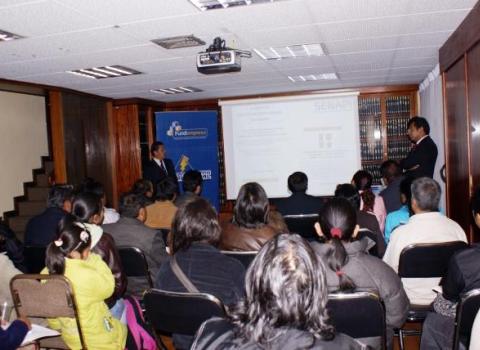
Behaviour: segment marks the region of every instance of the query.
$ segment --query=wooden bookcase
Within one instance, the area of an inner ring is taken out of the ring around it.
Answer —
[[[374,185],[379,185],[381,177],[380,170],[380,166],[382,162],[388,159],[393,159],[399,161],[406,157],[411,147],[411,143],[407,135],[407,124],[409,119],[416,114],[416,92],[412,91],[406,91],[408,92],[360,94],[359,99],[359,126],[362,168],[370,172],[374,176]]]

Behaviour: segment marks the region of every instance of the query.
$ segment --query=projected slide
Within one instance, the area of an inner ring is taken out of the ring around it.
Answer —
[[[271,198],[288,196],[287,179],[290,174],[296,171],[304,171],[310,179],[308,193],[314,195],[332,195],[337,183],[350,182],[353,173],[360,168],[360,158],[358,120],[358,94],[330,94],[322,95],[281,98],[226,101],[221,101],[222,111],[227,193],[227,199],[235,199],[242,184],[253,181],[260,183]]]

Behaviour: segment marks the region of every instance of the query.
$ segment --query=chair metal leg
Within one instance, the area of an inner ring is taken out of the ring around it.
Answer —
[[[399,340],[400,350],[404,350],[405,349],[404,340],[404,334],[402,329],[399,329],[398,332],[398,336]]]

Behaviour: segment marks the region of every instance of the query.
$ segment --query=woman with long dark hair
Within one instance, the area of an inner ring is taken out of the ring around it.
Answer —
[[[337,333],[330,324],[326,308],[328,293],[325,277],[325,268],[308,243],[297,234],[280,234],[265,244],[248,269],[245,282],[246,296],[230,313],[229,320],[213,318],[202,325],[192,346],[193,350],[214,349],[361,349],[361,345],[348,336]]]
[[[387,331],[387,347],[391,349],[393,340],[393,329],[399,327],[404,323],[409,307],[409,302],[398,275],[385,263],[380,259],[367,253],[372,241],[367,237],[357,240],[357,235],[360,227],[356,224],[356,211],[347,199],[341,198],[333,198],[322,207],[319,214],[319,220],[315,225],[316,232],[326,242],[322,244],[315,242],[311,243],[312,247],[328,267],[326,275],[329,289],[345,292],[350,292],[356,289],[364,289],[375,290],[381,299],[385,302]],[[365,342],[375,348],[380,348],[379,339],[370,339]]]

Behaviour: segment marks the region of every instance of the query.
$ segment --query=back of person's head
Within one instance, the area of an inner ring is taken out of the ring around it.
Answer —
[[[356,234],[358,229],[356,222],[356,212],[350,203],[345,198],[333,198],[326,203],[321,209],[319,215],[319,222],[315,225],[317,232],[325,237],[325,239],[331,243],[331,248],[327,254],[327,264],[330,269],[336,273],[339,279],[339,289],[342,291],[350,291],[355,289],[355,284],[342,270],[343,266],[347,264],[348,260],[348,255],[342,242],[351,242]]]
[[[388,160],[384,162],[383,162],[380,167],[380,171],[383,177],[388,181],[390,181],[396,178],[401,175],[400,167],[397,161],[393,160]]]
[[[79,222],[86,223],[93,223],[93,220],[97,221],[97,218],[103,217],[103,206],[101,197],[93,193],[87,192],[81,192],[75,196],[72,205],[72,214]]]
[[[301,192],[306,192],[306,191],[308,187],[308,178],[306,174],[302,172],[295,172],[289,176],[288,179],[288,186],[289,190],[293,193]]]
[[[186,172],[185,173],[182,179],[182,187],[185,192],[194,192],[199,188],[201,189],[202,183],[203,185],[203,180],[202,176],[200,172],[196,170],[190,170]]]
[[[250,228],[258,228],[268,223],[269,207],[269,202],[265,191],[261,185],[255,182],[245,183],[240,189],[233,210],[234,218],[234,222],[241,227]]]
[[[71,201],[73,196],[73,186],[64,184],[59,184],[51,187],[48,194],[47,203],[47,207],[51,208],[53,207],[60,208],[64,208],[65,201]]]
[[[91,239],[90,234],[86,228],[81,227],[75,223],[74,218],[70,215],[65,216],[59,224],[59,232],[56,239],[47,246],[46,255],[46,266],[50,274],[64,274],[65,268],[65,258],[70,256],[73,251],[82,254],[88,249],[90,249]]]
[[[98,196],[103,199],[105,196],[105,189],[102,183],[101,183],[97,181],[92,178],[86,177],[80,186],[79,191],[80,192],[92,193]]]
[[[193,242],[201,242],[210,244],[216,246],[220,238],[220,227],[215,209],[211,205],[208,201],[200,197],[196,197],[189,200],[183,205],[179,207],[173,220],[171,233],[173,238],[173,253],[188,249]]]
[[[153,195],[153,185],[151,181],[144,179],[138,179],[133,185],[131,189],[132,194],[133,193],[142,195],[146,197],[152,197]]]
[[[416,129],[423,128],[425,134],[428,135],[430,131],[430,127],[428,122],[425,118],[417,116],[410,118],[407,124],[407,128],[409,128],[412,124]]]
[[[154,155],[154,152],[157,152],[161,146],[164,146],[163,142],[157,141],[156,141],[152,143],[150,147],[150,151],[152,156]]]
[[[120,215],[124,217],[133,218],[137,218],[139,215],[142,208],[144,208],[144,203],[141,195],[133,193],[126,193],[120,198],[119,211]]]
[[[367,171],[363,170],[359,170],[354,174],[352,179],[352,183],[358,191],[363,191],[371,188],[373,180],[373,176]]]
[[[284,234],[277,236],[266,243],[258,253],[248,269],[245,280],[246,296],[236,307],[230,316],[239,329],[239,336],[246,341],[253,341],[263,345],[268,349],[268,342],[284,332],[285,328],[293,328],[309,332],[320,339],[329,340],[334,339],[334,328],[329,325],[326,307],[328,299],[328,290],[326,279],[325,267],[307,242],[297,234]]]
[[[344,198],[349,201],[353,208],[357,210],[359,210],[361,205],[360,195],[359,194],[355,187],[351,184],[345,183],[346,184],[341,184],[337,185],[336,190],[335,188],[334,196],[338,198]]]
[[[412,206],[415,212],[415,206],[414,201],[419,210],[426,212],[433,212],[438,211],[441,194],[441,189],[438,183],[434,179],[427,177],[416,178],[412,183],[411,188],[412,196]]]
[[[157,184],[156,195],[156,200],[161,201],[172,201],[175,197],[176,193],[178,192],[178,188],[176,183],[172,178],[168,177],[167,177],[163,179]]]

